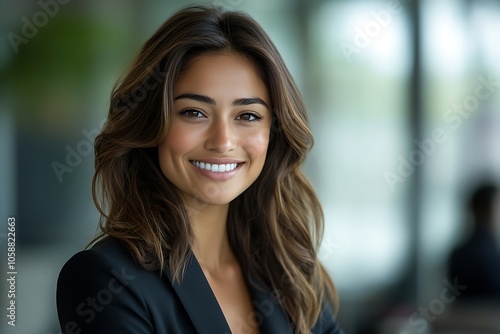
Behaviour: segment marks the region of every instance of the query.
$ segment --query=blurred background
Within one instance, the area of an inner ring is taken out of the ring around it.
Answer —
[[[500,312],[491,292],[486,292],[487,302],[462,303],[468,293],[460,276],[450,276],[448,261],[454,249],[474,233],[474,217],[469,210],[470,194],[477,184],[500,181],[500,1],[434,0],[421,1],[273,0],[212,0],[200,1],[250,13],[272,37],[299,86],[311,113],[311,122],[316,141],[305,168],[322,201],[326,219],[325,235],[320,257],[336,283],[341,300],[338,318],[346,333],[500,333]],[[93,164],[92,142],[106,117],[111,89],[144,42],[173,12],[195,1],[126,0],[88,1],[52,0],[14,1],[0,0],[0,174],[0,268],[7,273],[7,217],[16,217],[17,263],[16,328],[6,325],[7,292],[5,273],[0,280],[0,333],[60,333],[56,316],[55,289],[58,272],[66,260],[84,247],[96,231],[98,216],[91,199]],[[488,260],[489,274],[476,268],[468,269],[479,277],[498,274],[500,259],[494,246],[478,257]],[[492,240],[500,237],[499,223],[488,228]],[[499,221],[498,197],[491,211],[491,221]]]

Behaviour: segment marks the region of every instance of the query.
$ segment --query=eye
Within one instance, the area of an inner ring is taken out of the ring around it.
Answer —
[[[235,118],[238,120],[242,120],[248,122],[256,122],[261,120],[262,118],[261,116],[256,113],[247,112],[239,115]]]
[[[195,109],[185,109],[180,112],[181,115],[188,118],[194,118],[192,119],[198,118],[205,117],[203,113],[199,110]]]

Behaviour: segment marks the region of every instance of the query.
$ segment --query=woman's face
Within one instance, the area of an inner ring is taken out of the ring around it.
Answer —
[[[181,192],[186,200],[195,199],[207,204],[224,205],[236,198],[254,182],[261,172],[265,161],[269,140],[272,114],[268,89],[249,60],[237,53],[202,55],[194,59],[174,84],[174,107],[170,130],[158,148],[160,166],[164,174]]]

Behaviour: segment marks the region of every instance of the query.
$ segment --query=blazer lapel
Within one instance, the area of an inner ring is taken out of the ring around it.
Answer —
[[[230,334],[231,332],[221,309],[199,264],[194,255],[191,255],[186,268],[185,274],[180,284],[172,282],[172,275],[169,269],[165,269],[164,271],[181,301],[192,322],[198,333],[216,334]]]
[[[254,309],[257,314],[257,319],[262,319],[261,323],[261,334],[292,334],[293,330],[292,325],[286,313],[275,297],[273,295],[264,285],[251,280],[249,280],[249,284],[252,296]]]

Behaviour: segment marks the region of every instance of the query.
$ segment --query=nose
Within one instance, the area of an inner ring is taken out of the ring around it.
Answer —
[[[213,122],[208,130],[209,133],[205,142],[205,148],[210,151],[218,153],[227,153],[235,148],[235,136],[234,131],[228,121],[220,119]]]

